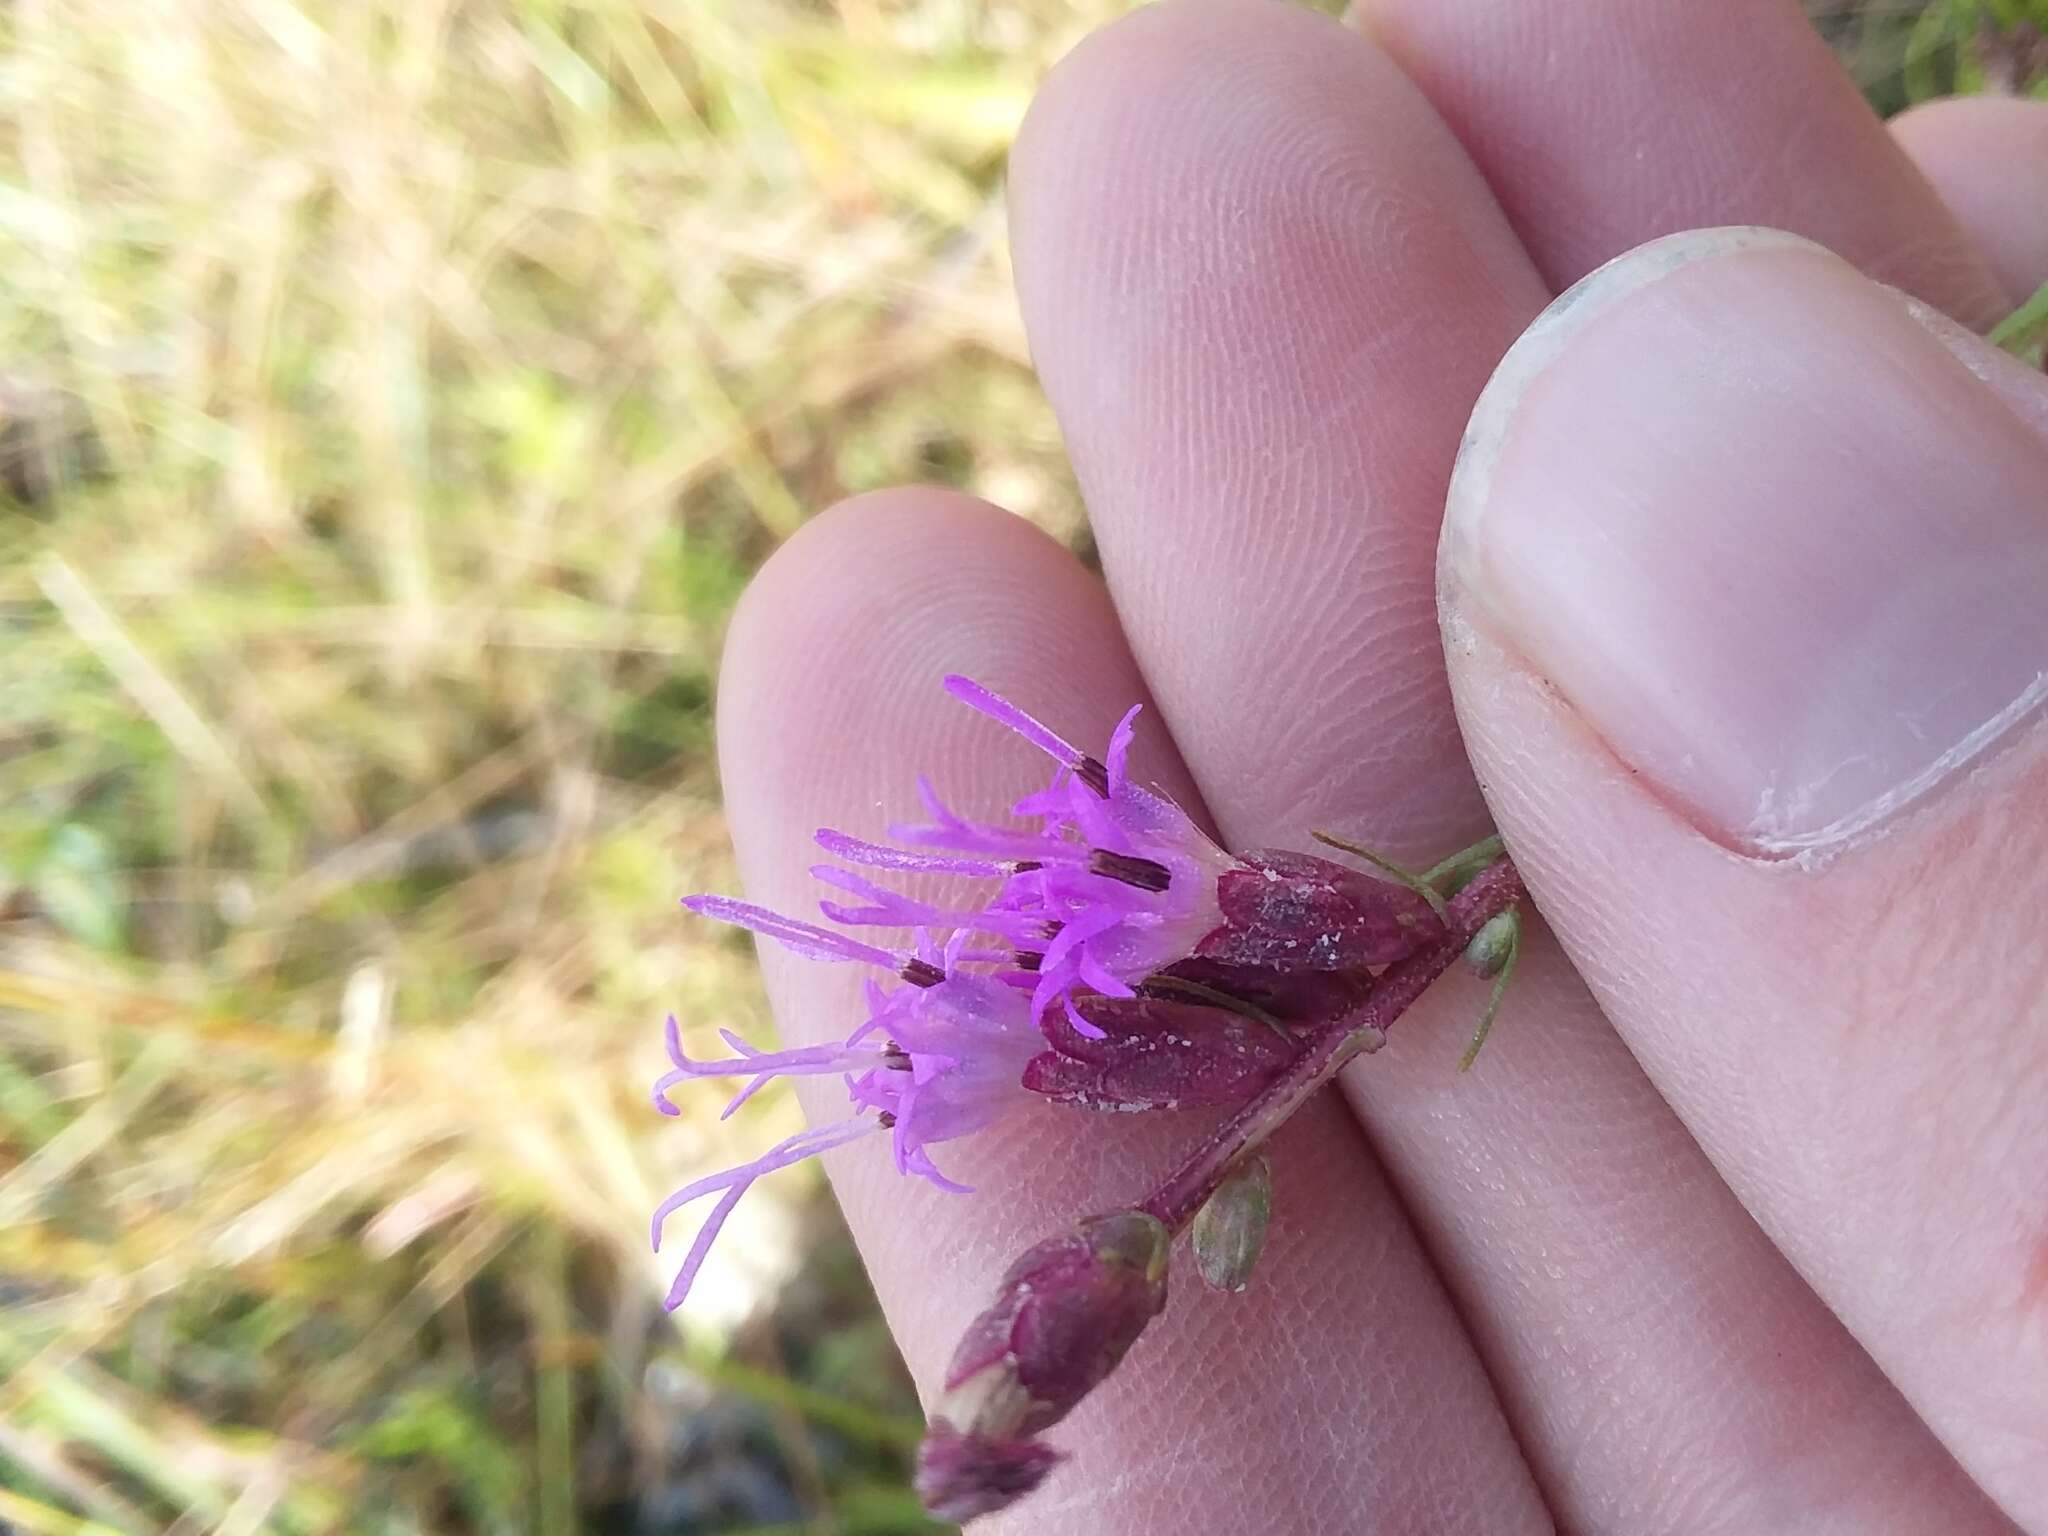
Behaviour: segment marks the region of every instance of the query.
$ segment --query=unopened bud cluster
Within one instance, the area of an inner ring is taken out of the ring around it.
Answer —
[[[1008,1504],[1042,1479],[1058,1455],[1036,1441],[1114,1370],[1148,1323],[1165,1307],[1171,1234],[1157,1218],[1140,1211],[1125,1211],[1084,1220],[1074,1233],[1038,1244],[1019,1258],[999,1283],[997,1301],[970,1325],[952,1359],[919,1461],[916,1483],[929,1511],[941,1518],[965,1520]]]

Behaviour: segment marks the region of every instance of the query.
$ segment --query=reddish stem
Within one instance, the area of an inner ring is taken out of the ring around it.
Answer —
[[[1270,1135],[1356,1055],[1379,1048],[1392,1024],[1458,959],[1485,923],[1523,898],[1525,890],[1517,870],[1504,854],[1486,867],[1448,902],[1444,918],[1449,933],[1443,940],[1396,963],[1383,972],[1363,1004],[1315,1029],[1300,1056],[1210,1136],[1138,1207],[1177,1232],[1190,1221],[1237,1163]]]

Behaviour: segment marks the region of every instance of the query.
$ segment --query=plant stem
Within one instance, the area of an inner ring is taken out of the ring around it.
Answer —
[[[1232,1169],[1331,1079],[1352,1057],[1382,1046],[1387,1030],[1461,955],[1482,926],[1525,896],[1523,884],[1511,861],[1502,854],[1477,875],[1447,904],[1445,939],[1392,965],[1380,976],[1370,995],[1356,1008],[1327,1022],[1310,1035],[1302,1054],[1276,1079],[1226,1121],[1138,1206],[1176,1232],[1185,1227]]]
[[[1503,838],[1495,834],[1449,857],[1422,874],[1421,880],[1447,898],[1452,897],[1503,855],[1504,847]]]

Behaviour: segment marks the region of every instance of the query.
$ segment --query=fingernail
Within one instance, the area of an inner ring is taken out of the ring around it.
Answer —
[[[1542,675],[1624,763],[1717,840],[1765,855],[1831,846],[1868,829],[1938,789],[2033,710],[2048,689],[2048,444],[1979,373],[2011,382],[1983,342],[1939,339],[1901,300],[1818,247],[1771,231],[1716,230],[1673,236],[1619,259],[1558,300],[1508,355],[1475,410],[1452,486],[1440,568],[1446,615],[1481,627]]]

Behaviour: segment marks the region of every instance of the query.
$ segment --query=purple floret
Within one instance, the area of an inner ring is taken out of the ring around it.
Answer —
[[[980,684],[958,676],[946,678],[947,691],[1047,753],[1059,765],[1050,785],[1015,804],[1014,815],[1039,821],[1037,830],[976,822],[951,811],[927,782],[919,784],[929,821],[891,828],[897,840],[966,866],[980,860],[1004,883],[979,913],[949,914],[1012,941],[1032,974],[1034,1019],[1088,991],[1125,998],[1151,973],[1188,955],[1225,920],[1216,900],[1217,881],[1236,864],[1172,801],[1134,782],[1127,768],[1139,707],[1128,710],[1112,735],[1106,759],[1098,761]],[[857,860],[875,867],[911,868],[884,862],[876,845],[860,845]],[[1093,1027],[1069,1011],[1084,1034]]]
[[[735,1056],[704,1062],[686,1056],[674,1018],[669,1019],[665,1037],[673,1068],[654,1085],[655,1104],[665,1113],[677,1113],[667,1095],[676,1085],[707,1076],[747,1078],[727,1108],[727,1115],[776,1077],[842,1076],[855,1111],[847,1119],[800,1132],[749,1163],[700,1179],[669,1196],[653,1216],[654,1245],[659,1250],[663,1224],[676,1209],[716,1190],[723,1194],[694,1241],[667,1300],[671,1308],[680,1305],[727,1216],[756,1179],[867,1134],[888,1130],[897,1169],[956,1193],[967,1189],[938,1170],[926,1149],[985,1128],[1026,1096],[1020,1082],[1026,1065],[1044,1046],[1022,993],[991,976],[964,970],[965,935],[941,951],[922,938],[915,954],[882,950],[743,902],[692,897],[690,909],[768,935],[806,957],[877,964],[907,978],[892,989],[869,983],[867,1017],[841,1042],[776,1052],[763,1052],[722,1031]]]

